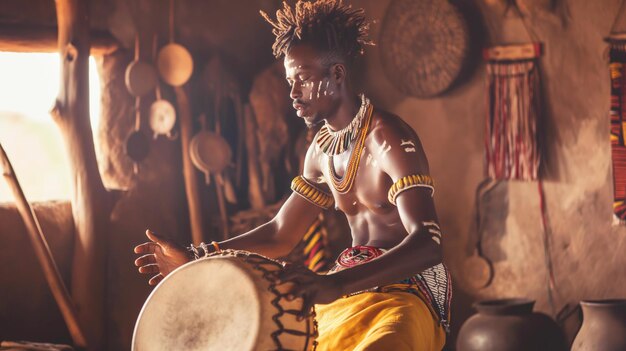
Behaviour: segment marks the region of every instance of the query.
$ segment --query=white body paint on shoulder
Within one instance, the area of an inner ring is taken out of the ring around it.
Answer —
[[[408,153],[412,152],[416,152],[415,144],[413,141],[409,140],[405,140],[401,139],[401,146],[408,146],[404,148],[404,151]],[[407,147],[410,146],[412,147]]]

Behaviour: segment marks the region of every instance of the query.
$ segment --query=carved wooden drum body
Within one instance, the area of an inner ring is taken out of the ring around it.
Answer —
[[[280,263],[255,254],[242,251],[225,250],[212,256],[189,263],[179,268],[166,277],[149,296],[141,311],[135,327],[131,349],[135,351],[196,350],[242,351],[291,350],[313,350],[316,332],[316,325],[313,317],[298,321],[295,314],[302,308],[302,299],[287,301],[284,296],[288,283],[276,285],[276,273],[283,268]]]

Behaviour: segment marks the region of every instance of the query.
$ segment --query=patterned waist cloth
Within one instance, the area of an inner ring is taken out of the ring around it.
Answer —
[[[429,307],[434,318],[444,327],[446,331],[449,331],[450,316],[450,305],[452,292],[450,275],[448,270],[443,263],[437,265],[427,269],[420,273],[402,280],[396,283],[372,288],[350,294],[353,295],[365,292],[406,292],[414,294],[423,300]],[[387,250],[369,246],[360,246],[362,245],[345,249],[339,256],[334,266],[329,272],[330,274],[368,262],[384,254]]]

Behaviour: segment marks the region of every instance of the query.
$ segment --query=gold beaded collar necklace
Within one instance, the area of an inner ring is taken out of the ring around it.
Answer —
[[[357,136],[362,128],[366,113],[370,104],[369,100],[361,93],[361,107],[349,125],[342,129],[337,131],[333,131],[329,127],[327,123],[321,128],[317,137],[316,142],[323,153],[329,156],[337,155],[342,153],[348,149],[351,143]]]
[[[358,129],[356,141],[352,150],[344,176],[339,176],[335,171],[334,166],[333,155],[328,155],[328,168],[329,170],[331,183],[337,192],[344,194],[351,190],[355,180],[364,146],[371,122],[373,113],[373,107],[367,100],[364,116],[365,116],[362,127]]]

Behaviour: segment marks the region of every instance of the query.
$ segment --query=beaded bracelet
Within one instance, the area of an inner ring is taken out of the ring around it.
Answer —
[[[409,189],[417,187],[423,187],[431,189],[431,195],[435,194],[434,193],[434,183],[431,177],[427,175],[410,175],[401,178],[393,184],[390,188],[388,192],[388,199],[392,204],[396,205],[396,199],[399,194]]]
[[[209,244],[202,242],[197,247],[192,244],[186,249],[189,253],[191,259],[196,260],[200,258],[205,257],[212,253],[217,252],[221,252],[219,245],[216,241],[213,241]]]
[[[305,178],[301,176],[296,176],[292,181],[291,185],[291,189],[296,193],[315,205],[324,209],[328,209],[332,207],[334,203],[333,196],[317,188],[313,185],[308,182]]]

